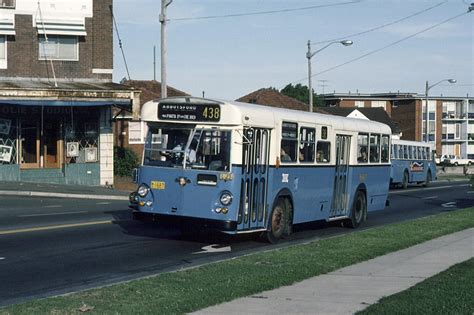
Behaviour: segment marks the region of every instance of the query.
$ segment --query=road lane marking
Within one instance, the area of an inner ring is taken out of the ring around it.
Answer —
[[[203,250],[201,251],[192,253],[194,254],[213,253],[225,252],[229,252],[231,251],[231,247],[229,246],[218,247],[221,245],[217,244],[213,244],[211,245],[205,246],[201,248]]]
[[[106,221],[97,221],[81,223],[69,224],[50,226],[46,226],[30,228],[12,230],[8,230],[0,231],[0,235],[4,235],[15,234],[31,232],[43,231],[59,229],[63,229],[77,227],[82,227],[96,225],[110,224],[114,221],[108,220],[104,220]]]
[[[456,206],[456,202],[447,202],[449,203],[445,203],[441,205],[444,208],[455,208]]]
[[[0,257],[0,260],[5,260],[7,258],[3,257]]]
[[[434,190],[447,188],[458,187],[463,187],[470,186],[470,184],[465,184],[461,185],[452,185],[435,187],[419,188],[409,189],[393,191],[389,191],[389,194],[398,194],[410,192],[421,192],[430,190]]]
[[[47,216],[64,215],[72,214],[87,213],[87,211],[78,211],[76,212],[63,212],[57,213],[39,214],[21,215],[17,216],[20,217],[36,217]]]
[[[64,206],[61,205],[50,205],[46,206],[41,207],[43,208],[59,208]]]
[[[435,199],[439,197],[437,196],[433,196],[429,197],[421,198],[424,200]]]
[[[112,203],[110,202],[100,202],[96,203],[96,205],[108,205]]]

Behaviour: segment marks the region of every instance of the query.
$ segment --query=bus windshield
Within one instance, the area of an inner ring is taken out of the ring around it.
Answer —
[[[145,146],[144,161],[144,165],[178,168],[190,168],[217,171],[230,171],[230,142],[231,132],[228,130],[222,130],[188,127],[169,127],[165,126],[149,125],[149,129]]]

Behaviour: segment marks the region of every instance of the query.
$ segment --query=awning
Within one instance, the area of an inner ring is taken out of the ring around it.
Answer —
[[[85,36],[87,35],[85,27],[85,20],[79,20],[46,20],[36,19],[36,25],[38,34],[42,35],[46,34],[47,35],[57,35],[80,36]]]
[[[96,100],[92,101],[74,100],[69,101],[65,100],[32,100],[30,99],[26,100],[22,100],[9,99],[5,100],[0,100],[0,105],[5,105],[28,106],[48,106],[59,107],[63,106],[68,107],[76,107],[99,106],[131,106],[132,104],[131,100],[124,100],[126,99],[118,100]]]
[[[15,30],[14,22],[13,19],[0,19],[0,35],[16,35]]]

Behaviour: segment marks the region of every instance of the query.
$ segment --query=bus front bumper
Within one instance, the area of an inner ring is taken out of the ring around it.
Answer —
[[[138,207],[130,206],[133,210],[132,215],[134,220],[145,222],[156,222],[174,225],[187,224],[191,224],[197,227],[207,228],[214,229],[225,232],[235,232],[237,229],[237,222],[233,221],[225,221],[215,220],[200,218],[180,216],[176,216],[161,214],[151,213],[138,211]]]

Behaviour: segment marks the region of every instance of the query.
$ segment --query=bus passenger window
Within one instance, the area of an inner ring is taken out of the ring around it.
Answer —
[[[282,122],[282,134],[280,154],[280,158],[281,162],[296,162],[296,156],[298,141],[297,133],[298,129],[298,125],[296,123],[286,122]]]
[[[361,163],[367,163],[368,161],[368,135],[366,134],[359,134],[357,139],[358,139],[357,161]]]
[[[302,162],[308,163],[314,162],[315,154],[315,134],[316,132],[314,128],[300,128],[300,132],[299,155],[299,161]]]
[[[404,150],[403,157],[405,159],[409,159],[408,148],[408,146],[407,145],[403,145],[403,152]]]
[[[389,161],[389,138],[387,135],[383,135],[382,137],[381,154],[381,162],[386,163]]]
[[[329,163],[330,161],[330,142],[322,141],[318,141],[317,145],[316,154],[316,161],[319,163]]]
[[[380,135],[371,135],[370,138],[370,162],[372,163],[376,163],[380,161]]]

